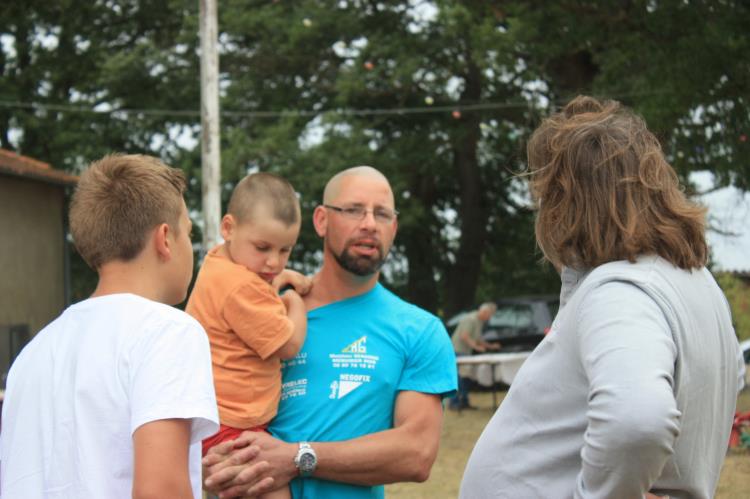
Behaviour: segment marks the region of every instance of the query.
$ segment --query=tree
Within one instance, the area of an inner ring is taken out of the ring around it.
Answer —
[[[114,2],[74,2],[70,0],[13,2],[4,7],[0,34],[3,38],[3,49],[0,53],[0,146],[38,157],[60,168],[76,171],[92,159],[114,150],[137,152],[152,151],[155,141],[164,145],[159,148],[166,160],[178,157],[178,148],[166,130],[193,125],[197,118],[199,86],[195,76],[198,66],[195,56],[195,13],[184,8],[183,2],[173,1],[138,0]]]
[[[517,2],[513,15],[523,26],[519,40],[548,87],[548,97],[560,101],[582,92],[614,97],[639,111],[660,137],[673,164],[685,178],[690,171],[709,169],[714,172],[722,185],[733,184],[746,190],[750,187],[750,156],[748,98],[750,94],[750,38],[745,27],[750,19],[750,6],[747,2],[699,0],[681,1],[609,1],[604,2],[586,1],[563,1],[543,5],[530,2]]]
[[[524,140],[541,118],[580,92],[615,98],[636,109],[658,133],[670,158],[684,179],[691,170],[711,169],[723,183],[747,189],[750,182],[749,39],[750,8],[743,2],[610,0],[603,2],[567,0],[556,2],[453,0],[302,0],[295,2],[226,0],[219,5],[221,35],[223,200],[237,180],[254,169],[275,171],[289,178],[300,193],[306,220],[321,198],[324,182],[334,173],[353,164],[372,164],[390,177],[398,197],[399,233],[385,280],[403,296],[431,310],[448,314],[474,306],[477,301],[522,292],[549,292],[557,287],[555,271],[539,263],[532,232],[533,215],[517,172],[525,168]],[[0,31],[14,39],[15,55],[4,42],[0,64],[0,143],[72,170],[109,150],[151,151],[184,168],[191,179],[189,207],[199,209],[199,152],[176,140],[176,129],[197,138],[198,109],[197,2],[133,0],[69,8],[70,1],[15,3],[5,11]],[[300,269],[313,270],[320,261],[319,242],[307,224],[294,257]],[[74,112],[56,105],[119,110],[108,114]],[[55,48],[44,48],[44,33],[59,40]],[[31,102],[43,105],[28,109],[18,105]]]
[[[113,2],[74,2],[70,0],[44,1],[27,1],[4,4],[0,28],[0,146],[49,162],[55,167],[77,173],[89,162],[113,151],[156,153],[169,163],[177,163],[185,153],[176,141],[178,131],[196,126],[199,108],[198,60],[195,56],[197,16],[180,1],[137,0]],[[84,298],[94,289],[95,277],[71,247],[72,291],[74,301]]]
[[[444,306],[446,314],[473,305],[480,276],[481,260],[493,222],[505,219],[509,209],[519,210],[508,189],[518,145],[516,139],[527,130],[530,119],[529,103],[519,97],[525,79],[509,77],[515,62],[503,32],[496,29],[497,15],[487,3],[438,2],[436,16],[420,17],[420,10],[433,4],[411,5],[405,2],[301,2],[293,5],[277,3],[265,4],[251,11],[225,6],[221,24],[233,49],[222,61],[232,83],[225,104],[234,108],[281,109],[293,102],[301,110],[321,109],[313,116],[298,114],[276,119],[277,126],[249,118],[238,124],[258,145],[242,149],[249,154],[244,163],[274,169],[293,180],[309,184],[308,171],[320,172],[317,190],[310,192],[302,188],[303,199],[319,200],[323,183],[333,172],[354,164],[369,163],[385,171],[400,194],[400,233],[395,253],[405,264],[391,275],[391,282],[415,302],[434,311]],[[319,144],[294,148],[294,143],[312,124],[325,134]],[[470,108],[486,101],[501,102],[514,101],[513,106],[482,111]],[[338,109],[375,110],[344,114]],[[298,170],[300,163],[310,166],[303,173]],[[280,143],[292,147],[274,150]],[[241,106],[252,95],[250,106]],[[279,141],[279,133],[290,134]]]

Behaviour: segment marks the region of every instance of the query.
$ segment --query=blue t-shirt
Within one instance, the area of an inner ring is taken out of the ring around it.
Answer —
[[[406,390],[447,396],[455,392],[457,379],[455,358],[448,334],[437,317],[400,299],[378,283],[372,290],[364,294],[315,309],[308,313],[307,338],[299,354],[282,364],[282,392],[278,415],[272,422],[270,429],[272,434],[287,442],[312,441],[341,441],[392,428],[395,400],[399,391]],[[381,498],[385,495],[383,486],[369,487],[357,486],[311,478],[293,480],[290,485],[293,498]]]

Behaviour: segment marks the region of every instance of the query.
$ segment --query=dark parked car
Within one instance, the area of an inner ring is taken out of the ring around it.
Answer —
[[[522,351],[529,351],[535,348],[549,331],[551,325],[559,308],[559,297],[554,295],[547,296],[523,297],[498,300],[497,305],[497,310],[485,325],[483,339],[488,342],[501,342],[503,352]]]
[[[745,363],[746,364],[750,364],[750,340],[745,340],[740,342],[740,347],[744,357]]]
[[[501,352],[531,351],[541,342],[550,327],[559,307],[559,298],[555,295],[544,295],[542,296],[530,296],[501,299],[496,302],[497,310],[485,325],[482,337],[486,342],[500,342],[502,346]],[[462,318],[467,312],[463,312],[446,321],[446,327],[451,335]]]

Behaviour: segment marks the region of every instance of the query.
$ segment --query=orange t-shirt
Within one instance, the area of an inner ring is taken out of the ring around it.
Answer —
[[[280,359],[274,353],[289,340],[293,333],[293,324],[287,316],[285,306],[272,286],[242,265],[236,264],[221,254],[219,244],[206,255],[185,311],[196,318],[206,330],[210,341],[214,380],[221,424],[242,429],[267,424],[276,414],[281,391]]]

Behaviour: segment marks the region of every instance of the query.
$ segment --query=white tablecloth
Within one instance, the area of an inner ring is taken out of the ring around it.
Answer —
[[[462,375],[473,379],[483,386],[491,386],[496,382],[501,382],[510,385],[521,366],[531,352],[514,352],[512,353],[488,353],[457,357],[457,362]]]

